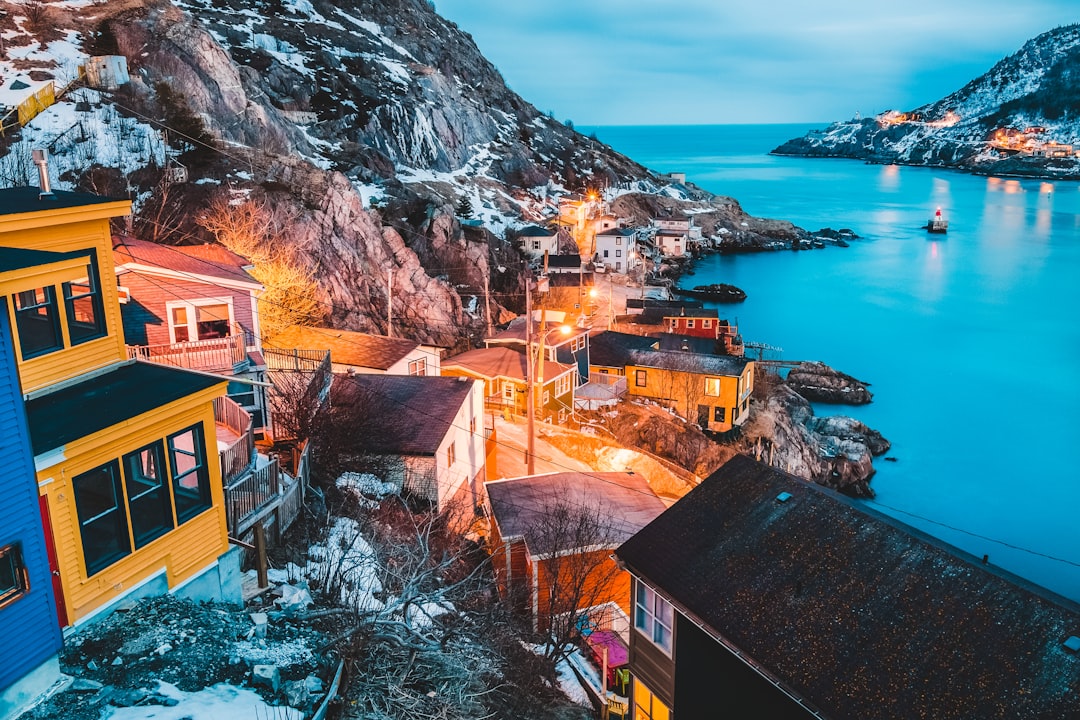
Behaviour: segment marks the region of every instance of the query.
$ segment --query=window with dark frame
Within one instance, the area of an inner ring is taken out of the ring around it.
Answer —
[[[68,332],[71,344],[75,345],[104,336],[106,331],[102,300],[100,293],[96,258],[91,258],[86,277],[62,284],[67,320]]]
[[[635,370],[635,385],[638,387],[646,387],[647,371],[643,370]]]
[[[0,548],[0,607],[3,607],[15,601],[26,594],[30,588],[27,570],[23,559],[21,543],[13,543]]]
[[[123,457],[126,485],[134,545],[136,550],[172,530],[174,526],[171,500],[168,485],[168,473],[165,465],[163,443],[159,440]]]
[[[58,309],[54,289],[52,285],[19,292],[14,294],[15,317],[22,357],[25,360],[58,350],[63,348],[63,338],[60,330]]]
[[[179,523],[186,522],[211,507],[211,500],[208,468],[206,463],[202,424],[200,423],[169,436],[167,440],[177,521]]]
[[[72,481],[87,573],[89,577],[131,553],[131,546],[118,461],[114,460],[75,477]]]
[[[718,406],[714,408],[714,422],[721,423],[726,422],[725,417],[725,407]]]
[[[673,607],[666,600],[639,580],[636,584],[634,615],[634,627],[638,630],[651,642],[670,656],[672,649]]]

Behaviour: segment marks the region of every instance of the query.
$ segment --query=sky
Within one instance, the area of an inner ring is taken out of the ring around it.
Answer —
[[[1080,22],[1080,1],[1064,0],[821,0],[434,0],[437,12],[471,34],[483,54],[496,65],[511,88],[539,110],[579,125],[620,125],[827,122],[880,113],[888,109],[909,110],[945,96],[987,71],[994,63],[1020,49],[1026,41],[1057,26]]]

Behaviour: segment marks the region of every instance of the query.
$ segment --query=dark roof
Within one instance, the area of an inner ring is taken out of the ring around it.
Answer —
[[[213,377],[163,365],[145,362],[130,362],[117,365],[114,369],[28,401],[26,405],[33,451],[37,455],[131,419],[189,395],[226,382],[227,378]]]
[[[489,482],[485,485],[493,515],[498,523],[500,535],[505,539],[523,537],[533,556],[576,548],[555,545],[572,538],[554,537],[540,528],[544,517],[556,504],[576,508],[580,507],[604,519],[606,547],[612,547],[626,540],[665,511],[666,506],[652,490],[644,476],[629,472],[606,472],[600,473],[560,472]],[[589,538],[593,543],[602,538]]]
[[[117,266],[134,263],[162,268],[183,274],[223,279],[259,285],[257,281],[242,268],[249,264],[244,258],[218,246],[169,246],[128,237],[116,237],[113,242],[113,254]]]
[[[616,227],[614,228],[609,228],[605,230],[597,231],[596,236],[613,236],[626,237],[636,235],[637,231],[633,229]]]
[[[556,322],[552,319],[560,315],[548,313],[543,327],[538,321],[534,320],[532,326],[532,342],[537,345],[542,333],[545,338],[545,345],[557,347],[569,342],[574,338],[588,333],[588,328],[581,328],[567,322]],[[499,343],[519,343],[524,346],[526,339],[526,316],[517,316],[505,328],[484,340]],[[570,331],[565,334],[556,330],[565,327]],[[565,321],[565,313],[561,313]]]
[[[659,350],[666,351],[692,352],[702,354],[712,354],[716,352],[718,342],[717,339],[668,333],[662,333],[657,336],[659,343]]]
[[[870,720],[889,718],[1063,718],[1080,716],[1080,655],[1066,651],[1061,643],[1080,632],[1080,606],[994,568],[853,500],[738,455],[615,551],[634,575],[644,578],[713,636],[724,638],[791,690],[817,707],[825,717]]]
[[[643,308],[661,308],[665,309],[694,308],[699,308],[703,307],[703,301],[690,299],[681,299],[663,300],[647,297],[641,298],[627,298],[627,307],[640,309]]]
[[[351,331],[303,326],[291,326],[274,335],[272,339],[275,347],[289,350],[295,349],[330,351],[332,363],[372,369],[386,370],[418,348],[420,344],[415,341]]]
[[[652,348],[658,343],[657,339],[636,334],[611,331],[605,331],[589,337],[590,365],[614,367],[624,367],[627,363],[628,355],[631,350],[647,350]]]
[[[571,255],[548,255],[547,262],[549,267],[565,268],[580,269],[582,263],[581,256],[576,253]]]
[[[551,237],[557,235],[557,230],[553,229],[545,228],[535,225],[530,225],[519,229],[519,237]]]
[[[728,376],[740,376],[747,366],[753,360],[742,357],[675,351],[633,350],[629,352],[627,364],[650,368],[657,368],[701,374]]]
[[[6,272],[31,268],[62,261],[75,257],[86,256],[90,254],[89,250],[66,252],[57,252],[9,247],[0,247],[0,272]]]
[[[335,386],[342,385],[369,393],[387,417],[378,438],[356,437],[354,446],[358,449],[381,454],[434,455],[449,431],[460,409],[467,402],[476,381],[468,378],[443,376],[412,376],[357,374],[335,378]]]
[[[40,187],[26,187],[0,188],[0,215],[20,214],[123,201],[123,198],[112,198],[86,193],[58,190],[54,190],[51,195],[43,198],[39,197],[41,192]]]

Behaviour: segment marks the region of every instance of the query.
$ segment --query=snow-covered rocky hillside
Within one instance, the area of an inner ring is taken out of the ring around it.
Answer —
[[[789,141],[772,152],[777,154],[858,158],[878,162],[957,167],[977,172],[1056,177],[1080,177],[1080,37],[1080,24],[1055,28],[1027,42],[1020,50],[999,62],[985,74],[938,101],[907,111],[890,111],[874,117],[843,121]]]

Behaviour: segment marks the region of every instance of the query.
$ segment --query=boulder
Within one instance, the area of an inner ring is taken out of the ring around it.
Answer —
[[[819,362],[805,362],[789,372],[785,381],[790,388],[809,401],[822,403],[860,405],[870,403],[873,396],[867,388],[868,384]]]

